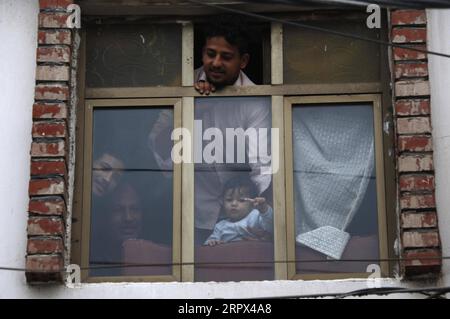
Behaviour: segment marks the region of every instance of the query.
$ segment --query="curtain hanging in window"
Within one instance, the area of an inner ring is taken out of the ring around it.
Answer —
[[[373,111],[370,105],[330,106],[314,106],[293,107],[294,187],[295,210],[297,242],[320,252],[334,259],[340,259],[350,236],[345,230],[358,210],[365,195],[369,181],[374,175],[374,152]]]

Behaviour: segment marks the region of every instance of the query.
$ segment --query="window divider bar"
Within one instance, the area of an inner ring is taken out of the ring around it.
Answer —
[[[287,259],[288,260],[287,267],[287,279],[290,280],[294,278],[296,274],[296,266],[295,262],[289,262],[295,260],[296,256],[295,249],[295,223],[294,202],[293,179],[293,154],[292,131],[292,101],[288,98],[284,98],[284,136],[285,164],[285,191],[286,231]]]
[[[283,24],[276,22],[272,22],[271,25],[271,83],[274,85],[283,84]]]
[[[182,208],[181,196],[182,184],[182,163],[173,163],[173,210],[173,256],[172,254],[173,264],[172,271],[177,281],[181,281],[181,254],[182,240],[181,236],[182,232],[181,218],[182,214],[181,212]],[[174,129],[182,127],[182,103],[181,99],[176,103],[174,105]]]
[[[380,95],[375,95],[373,103],[374,123],[374,131],[376,174],[377,201],[379,237],[380,247],[379,246],[380,259],[385,259],[389,258],[388,245],[386,206],[386,186],[384,181],[385,175],[384,159],[383,136],[382,104]],[[384,278],[389,275],[389,263],[384,261],[380,262],[381,274]]]
[[[84,165],[84,149],[85,127],[84,106],[85,100],[84,96],[85,90],[85,65],[84,61],[86,60],[86,32],[84,29],[81,33],[81,40],[79,54],[80,65],[77,74],[77,96],[76,109],[71,111],[75,113],[76,131],[78,132],[75,137],[75,150],[73,154],[75,160],[76,166],[74,170],[74,178],[73,180],[74,190],[77,190],[83,187]],[[73,191],[72,207],[71,218],[72,220],[70,238],[71,246],[68,248],[70,257],[71,263],[81,265],[81,252],[82,254],[81,245],[83,213],[83,191]]]
[[[183,282],[194,282],[194,276],[194,202],[194,158],[193,149],[194,143],[193,139],[194,129],[194,97],[184,97],[182,100],[182,122],[183,128],[187,129],[191,134],[189,143],[191,147],[190,154],[190,163],[182,162],[182,197],[181,238],[182,236],[181,245],[181,258],[182,262],[181,277]]]
[[[286,224],[285,181],[284,162],[285,164],[284,153],[284,100],[283,96],[272,96],[272,128],[279,129],[275,139],[271,141],[272,148],[271,152],[272,156],[273,182],[274,230],[274,257],[277,262],[275,265],[275,280],[287,280],[287,264],[281,261],[287,260]],[[273,154],[278,154],[278,160],[276,155]]]
[[[244,86],[230,86],[217,91],[212,96],[259,96],[282,95],[293,95],[297,96],[308,95],[336,95],[340,94],[344,95],[359,94],[373,94],[382,92],[380,83],[374,82],[368,82],[366,83],[341,83],[337,84],[329,83],[318,84],[268,85]],[[176,87],[162,86],[160,87],[129,87],[86,89],[86,99],[123,98],[135,98],[180,97],[202,97],[192,86],[186,87]]]
[[[194,82],[194,63],[193,59],[194,49],[194,31],[193,24],[189,22],[183,24],[182,29],[182,86],[193,86]]]
[[[83,201],[82,208],[83,216],[82,220],[81,247],[81,268],[86,269],[89,265],[90,234],[91,220],[91,178],[92,180],[91,171],[92,166],[93,138],[93,103],[89,101],[85,101],[85,107],[84,120],[85,124],[84,137],[84,148],[83,189],[82,188],[83,195]],[[89,276],[89,270],[82,270],[82,281],[85,281]]]

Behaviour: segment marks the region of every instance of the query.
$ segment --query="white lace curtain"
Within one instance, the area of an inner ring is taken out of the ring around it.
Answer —
[[[373,111],[371,105],[338,105],[334,106],[315,105],[293,107],[294,191],[295,205],[296,241],[335,259],[340,259],[351,236],[345,231],[358,210],[365,195],[370,178],[374,178],[374,152]]]

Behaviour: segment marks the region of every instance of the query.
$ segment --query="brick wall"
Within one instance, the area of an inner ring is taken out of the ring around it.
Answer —
[[[405,259],[401,264],[402,272],[406,277],[436,273],[440,272],[441,264],[441,253],[437,218],[435,206],[433,152],[431,131],[430,102],[427,55],[423,53],[394,47],[393,51],[394,75],[394,95],[397,142],[397,176],[399,193],[401,257]],[[392,28],[391,41],[395,43],[419,48],[426,49],[426,14],[424,10],[398,10],[391,13],[391,22]]]
[[[27,231],[28,235],[26,266],[27,270],[26,275],[28,282],[44,282],[61,281],[63,277],[65,246],[65,220],[67,208],[67,197],[68,137],[68,110],[70,106],[70,81],[73,33],[66,25],[67,14],[66,9],[73,0],[40,0],[36,77],[35,101],[33,107],[33,118],[31,154],[31,177],[29,185],[29,214]]]

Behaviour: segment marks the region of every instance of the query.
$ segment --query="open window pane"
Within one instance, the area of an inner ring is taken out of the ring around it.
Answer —
[[[112,87],[135,87],[163,85],[168,86],[181,86],[181,43],[182,45],[181,26],[176,24],[156,25],[105,25],[90,26],[87,30],[86,71],[86,86],[91,88]]]
[[[139,108],[95,108],[93,114],[93,131],[91,199],[89,258],[89,265],[99,269],[91,269],[90,276],[129,276],[172,275],[173,237],[173,195],[174,173],[173,166],[161,167],[156,161],[148,140],[149,133],[162,114],[173,119],[173,108],[165,107]],[[171,148],[172,142],[169,137],[159,141],[164,148]],[[124,267],[124,263],[151,264],[145,267]],[[173,120],[166,121],[168,131],[173,130]]]
[[[380,78],[380,48],[378,44],[309,29],[290,26],[283,27],[284,84],[323,83],[378,82]],[[313,26],[372,39],[379,40],[380,34],[379,29],[369,29],[366,24],[366,18],[353,20],[337,20],[307,21],[302,23]]]
[[[251,280],[269,280],[274,278],[273,209],[270,143],[271,113],[271,97],[208,97],[195,99],[194,159],[195,163],[194,181],[195,267],[195,281],[228,281]],[[255,202],[256,197],[265,198],[259,201],[260,205]]]
[[[319,104],[294,104],[292,108],[293,174],[293,193],[294,201],[296,274],[354,273],[365,273],[368,264],[378,264],[379,252],[377,186],[375,156],[375,142],[373,105],[368,103]]]

